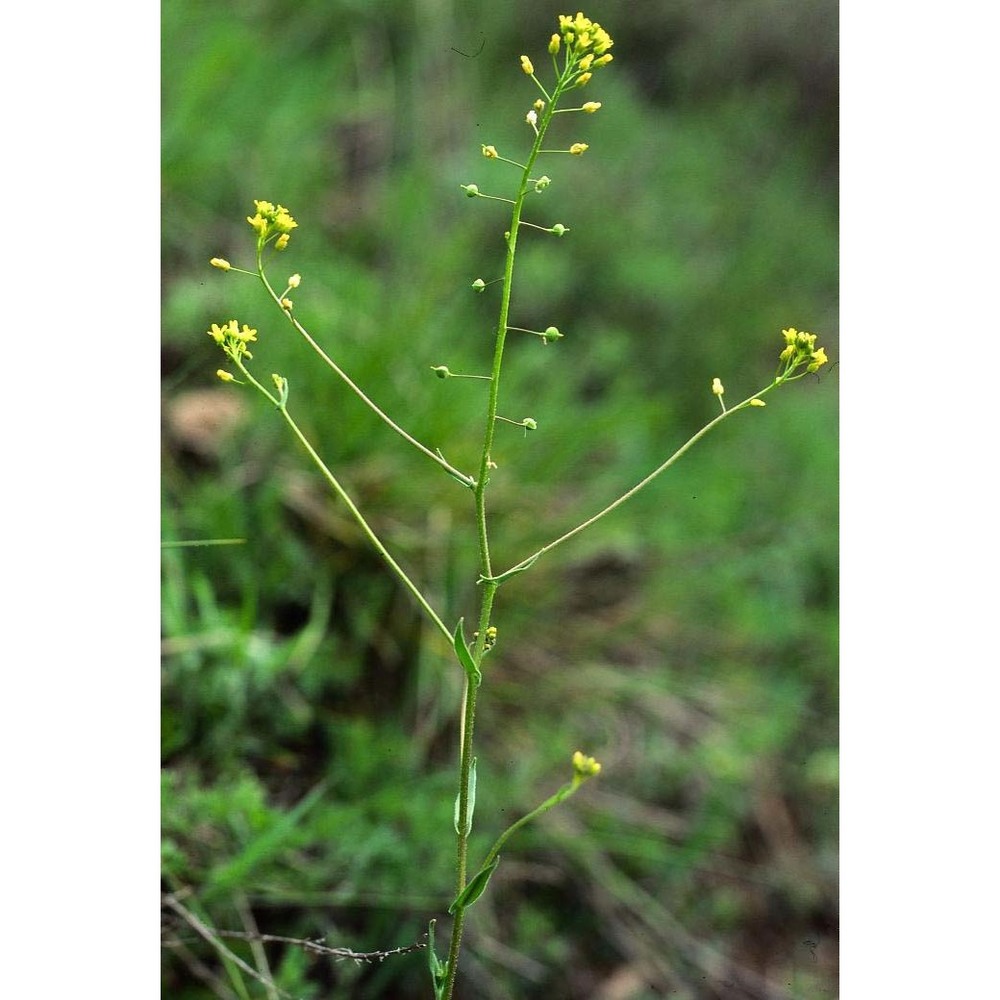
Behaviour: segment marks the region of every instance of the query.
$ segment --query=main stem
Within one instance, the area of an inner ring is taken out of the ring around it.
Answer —
[[[478,633],[472,654],[477,667],[481,665],[494,600],[499,584],[488,579],[492,574],[487,517],[486,498],[499,398],[500,377],[508,322],[516,248],[521,215],[533,166],[541,149],[543,140],[562,90],[558,83],[543,114],[529,157],[525,164],[511,216],[500,307],[497,325],[484,436],[478,476],[474,492],[480,562],[480,576],[485,578],[479,616]],[[467,882],[469,790],[477,695],[477,686],[467,675],[463,702],[457,846],[457,871],[456,896],[464,889]],[[448,960],[448,976],[444,1000],[452,1000],[464,927],[464,907],[459,907],[454,914]]]

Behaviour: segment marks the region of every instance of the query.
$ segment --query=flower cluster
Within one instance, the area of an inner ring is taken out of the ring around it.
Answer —
[[[547,50],[553,55],[557,55],[561,43],[565,44],[567,52],[567,69],[576,75],[575,86],[584,86],[592,76],[592,71],[606,65],[612,61],[613,57],[608,50],[613,46],[614,42],[608,33],[597,23],[584,16],[582,12],[578,12],[575,18],[569,15],[559,15],[560,30],[558,34],[553,34]]]
[[[290,214],[287,209],[280,205],[275,205],[267,201],[255,200],[256,215],[247,217],[248,222],[258,235],[258,245],[262,246],[271,239],[275,239],[275,248],[281,250],[285,248],[289,241],[291,230],[297,227],[297,223]]]
[[[252,359],[253,356],[246,345],[257,340],[257,331],[244,324],[241,329],[236,319],[232,319],[221,325],[213,324],[207,332],[217,344],[221,346],[227,356],[242,367],[241,358]],[[224,381],[233,381],[232,376],[220,371],[216,374]]]
[[[828,362],[825,350],[815,346],[817,335],[798,331],[794,327],[782,331],[786,346],[779,356],[779,360],[784,363],[783,377],[787,377],[795,370],[804,364],[808,373],[816,372],[820,367]]]
[[[574,754],[572,760],[574,772],[574,778],[577,780],[583,780],[596,775],[600,772],[601,768],[600,763],[596,761],[594,757],[587,756],[581,751],[577,750]]]

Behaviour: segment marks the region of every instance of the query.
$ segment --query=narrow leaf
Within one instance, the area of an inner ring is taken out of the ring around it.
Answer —
[[[477,758],[473,757],[470,768],[468,812],[465,833],[466,837],[470,834],[476,799],[476,770]],[[461,792],[456,797],[454,809],[454,826],[456,834],[460,834],[460,808]]]
[[[452,914],[459,909],[467,909],[478,900],[485,890],[490,879],[499,864],[500,858],[498,854],[489,865],[481,869],[470,881],[449,907],[448,914]]]
[[[427,949],[428,967],[437,993],[438,987],[438,982],[441,980],[444,967],[436,954],[435,943],[435,930],[436,920],[432,918],[429,922],[427,936]]]
[[[479,668],[477,667],[465,641],[463,628],[464,618],[459,618],[454,635],[454,647],[460,662],[471,681],[478,687],[481,682],[482,678]]]

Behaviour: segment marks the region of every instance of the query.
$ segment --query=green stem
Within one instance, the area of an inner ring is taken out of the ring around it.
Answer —
[[[277,398],[252,375],[239,358],[233,358],[247,380],[274,404],[336,494],[347,507],[369,541],[394,574],[412,595],[423,610],[451,644],[453,640],[452,634],[417,587],[388,551],[359,509],[316,451],[287,410],[287,405]]]
[[[490,383],[490,388],[478,477],[474,488],[481,577],[485,579],[479,617],[478,637],[472,655],[477,666],[481,665],[497,584],[490,581],[492,570],[487,519],[486,496],[499,399],[499,386],[510,305],[518,232],[523,204],[528,191],[531,171],[539,152],[562,87],[557,84],[551,102],[544,113],[530,153],[525,164],[511,216]],[[457,840],[457,873],[456,896],[465,888],[467,878],[469,783],[473,750],[477,689],[467,676],[462,715],[462,737],[460,749],[459,818]],[[464,927],[464,907],[459,907],[454,914],[448,961],[448,977],[444,994],[445,1000],[452,1000]]]
[[[553,541],[543,546],[533,554],[497,576],[483,576],[483,580],[498,584],[530,567],[538,558],[586,529],[627,501],[669,468],[698,441],[727,418],[739,411],[750,406],[753,399],[759,398],[781,383],[780,379],[736,405],[725,410],[702,428],[671,455],[668,459],[642,480],[600,511]]]
[[[449,642],[453,642],[450,631],[428,602],[421,592],[387,550],[361,513],[350,497],[325,464],[289,414],[285,406],[279,406],[280,412],[338,496],[347,507],[376,551],[380,554],[392,571],[414,597],[420,606]]]
[[[465,485],[471,488],[475,486],[475,482],[471,477],[455,468],[438,453],[428,448],[397,424],[363,392],[361,388],[333,361],[292,314],[281,305],[281,301],[266,277],[263,267],[261,249],[258,253],[258,275],[269,294],[296,330],[331,369],[358,397],[368,407],[395,432]]]
[[[565,784],[555,793],[533,810],[522,817],[506,829],[497,840],[486,856],[480,868],[485,868],[494,860],[507,840],[519,829],[531,821],[565,800],[577,790],[584,781],[576,776],[573,781]]]

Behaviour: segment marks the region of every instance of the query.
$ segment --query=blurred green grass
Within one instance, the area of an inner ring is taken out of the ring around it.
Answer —
[[[163,538],[243,537],[247,545],[163,551],[163,812],[165,885],[191,888],[213,926],[242,929],[238,898],[247,898],[261,929],[368,951],[412,943],[450,902],[458,670],[270,412],[212,376],[221,361],[205,329],[233,315],[259,328],[256,369],[289,377],[292,411],[407,568],[425,584],[447,622],[474,611],[475,545],[466,493],[375,421],[290,332],[250,279],[209,269],[212,255],[249,265],[252,198],[281,201],[301,223],[279,267],[303,273],[295,313],[345,369],[416,436],[471,469],[481,434],[481,384],[433,379],[429,364],[476,372],[487,366],[497,285],[479,297],[468,286],[501,272],[503,209],[462,197],[460,182],[502,193],[512,177],[479,156],[481,142],[517,151],[532,94],[516,66],[520,52],[541,53],[556,15],[522,3],[179,3],[163,7]],[[511,843],[489,892],[471,913],[465,988],[478,997],[835,996],[837,943],[837,370],[835,364],[714,433],[658,483],[502,590],[478,729],[480,782],[475,851],[562,782],[577,746],[605,762],[601,780]],[[595,4],[586,10],[616,38],[615,63],[594,86],[601,113],[559,122],[567,142],[586,138],[587,156],[552,162],[552,185],[531,211],[572,228],[564,240],[522,240],[512,323],[566,333],[558,345],[511,339],[501,412],[536,417],[538,432],[500,436],[492,495],[498,565],[508,566],[590,514],[646,474],[713,414],[712,376],[736,399],[771,377],[784,325],[814,330],[837,361],[836,5],[739,4]],[[278,985],[300,997],[424,996],[426,971],[419,955],[358,967],[269,950]],[[219,965],[185,928],[169,926],[163,989],[181,1000],[220,995],[193,972],[193,960]],[[244,975],[247,995],[267,995]]]

